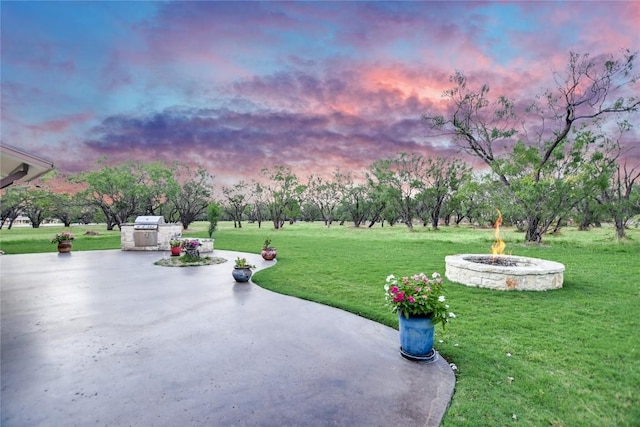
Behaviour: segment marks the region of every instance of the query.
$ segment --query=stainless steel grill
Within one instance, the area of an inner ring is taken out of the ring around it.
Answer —
[[[134,243],[136,247],[151,246],[158,246],[158,232],[159,226],[165,224],[163,216],[138,216],[134,223]]]

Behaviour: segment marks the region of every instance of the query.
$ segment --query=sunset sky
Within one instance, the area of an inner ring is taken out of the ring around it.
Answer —
[[[489,83],[491,92],[525,100],[553,85],[552,72],[564,69],[570,51],[594,55],[640,50],[640,2],[589,1],[543,2],[154,2],[1,2],[1,141],[51,159],[60,171],[70,173],[91,169],[102,155],[114,164],[125,159],[172,160],[203,164],[221,185],[255,177],[261,168],[284,163],[303,177],[312,173],[325,174],[337,169],[363,171],[375,160],[401,152],[458,157],[471,160],[446,141],[431,135],[421,115],[446,108],[441,91],[450,87],[448,76],[461,69],[474,84]]]

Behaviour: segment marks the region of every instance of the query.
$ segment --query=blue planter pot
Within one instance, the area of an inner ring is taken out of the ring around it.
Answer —
[[[250,268],[235,268],[232,272],[232,274],[234,278],[237,282],[248,282],[252,274],[252,272]]]
[[[434,327],[430,317],[422,316],[414,316],[407,318],[399,311],[399,322],[400,350],[403,357],[413,361],[430,362],[436,360],[437,354],[433,348],[434,338]]]

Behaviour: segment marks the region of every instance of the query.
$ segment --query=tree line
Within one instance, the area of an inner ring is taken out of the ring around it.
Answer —
[[[37,186],[10,187],[2,195],[1,221],[10,228],[17,215],[27,215],[33,227],[39,227],[46,218],[56,218],[64,224],[102,222],[111,230],[133,220],[137,215],[162,215],[167,222],[181,222],[186,230],[195,220],[207,220],[207,209],[219,209],[223,220],[233,221],[235,227],[242,227],[247,220],[260,226],[268,220],[276,230],[296,221],[323,221],[326,226],[349,223],[353,227],[402,224],[410,229],[417,225],[437,227],[465,222],[485,226],[495,221],[497,208],[501,210],[505,223],[514,225],[523,231],[527,230],[530,207],[534,206],[544,225],[539,235],[558,230],[563,224],[572,223],[584,229],[608,221],[613,222],[621,239],[632,217],[640,214],[640,191],[635,184],[638,174],[630,176],[628,168],[607,158],[605,153],[598,151],[589,156],[576,158],[573,166],[567,169],[558,167],[555,174],[535,184],[524,178],[507,187],[492,173],[474,174],[472,168],[459,159],[425,158],[416,154],[404,153],[376,161],[360,177],[336,169],[330,179],[313,174],[303,180],[285,166],[279,165],[262,171],[263,180],[240,181],[234,185],[224,186],[215,198],[214,177],[201,167],[194,169],[178,164],[169,167],[159,163],[128,162],[69,177],[68,181],[84,183],[85,188],[73,194],[54,192],[43,183]],[[544,191],[538,191],[533,185],[544,185]]]

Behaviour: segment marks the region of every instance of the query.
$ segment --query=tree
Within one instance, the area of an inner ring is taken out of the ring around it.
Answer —
[[[427,202],[432,207],[430,216],[432,228],[437,230],[442,208],[445,204],[459,188],[462,182],[470,179],[471,174],[471,170],[465,163],[458,159],[450,160],[446,160],[437,156],[435,159],[429,158],[426,165],[425,178],[425,188],[422,200]]]
[[[450,202],[450,208],[452,213],[455,217],[454,221],[456,225],[460,224],[464,218],[468,219],[469,223],[474,224],[483,224],[489,222],[487,218],[494,213],[498,203],[502,201],[505,206],[509,201],[504,199],[504,195],[496,195],[495,187],[496,183],[491,181],[489,176],[481,176],[474,179],[464,180],[458,189],[453,195]],[[501,211],[507,211],[504,207],[500,206]]]
[[[367,187],[368,191],[368,195],[370,202],[369,217],[368,215],[369,223],[368,228],[371,228],[377,222],[381,222],[381,226],[384,226],[385,220],[389,221],[390,225],[394,225],[399,215],[395,200],[397,200],[395,193],[390,187],[373,185],[370,181]]]
[[[87,188],[83,193],[87,201],[100,209],[104,214],[108,230],[112,230],[114,226],[120,227],[135,215],[148,214],[154,214],[156,210],[171,191],[175,191],[177,184],[173,177],[173,172],[158,162],[145,164],[137,161],[127,161],[115,166],[109,166],[105,164],[107,160],[103,159],[97,163],[104,166],[100,170],[81,173],[70,179],[74,182],[86,183]]]
[[[212,201],[207,207],[207,216],[209,223],[208,234],[210,238],[212,238],[213,232],[217,229],[217,225],[222,209],[220,205]]]
[[[78,192],[72,195],[72,203],[78,211],[77,220],[84,224],[96,223],[100,222],[104,222],[104,215],[102,211],[94,204],[86,203],[86,198],[82,192]]]
[[[252,195],[249,184],[241,180],[240,182],[231,187],[223,186],[222,191],[227,203],[225,209],[232,218],[234,222],[234,228],[242,228],[242,219],[251,201]]]
[[[168,200],[175,200],[178,195],[180,190],[180,186],[178,182],[179,177],[188,176],[190,182],[197,179],[200,171],[194,172],[188,167],[175,162],[172,168],[167,167],[163,162],[151,162],[149,163],[138,163],[139,182],[141,195],[143,202],[141,213],[147,215],[162,215],[163,208],[165,207]],[[193,175],[197,176],[192,179]]]
[[[213,177],[202,166],[198,166],[196,170],[184,165],[176,165],[177,181],[184,181],[173,194],[168,196],[169,201],[176,211],[184,229],[188,229],[188,226],[199,218],[206,212],[211,198]]]
[[[367,176],[370,187],[383,199],[390,203],[385,207],[389,212],[395,212],[401,215],[404,224],[411,230],[413,229],[413,221],[416,203],[415,196],[424,189],[425,171],[425,161],[421,156],[414,154],[401,153],[395,157],[378,160],[370,166],[370,172]]]
[[[68,193],[53,193],[52,198],[53,204],[51,212],[52,216],[62,221],[65,227],[69,227],[72,221],[79,219],[81,215],[81,206],[78,205],[72,196]]]
[[[634,201],[632,197],[634,186],[640,178],[640,164],[630,165],[628,160],[621,158],[624,151],[619,141],[622,135],[630,129],[630,124],[626,122],[620,122],[618,129],[619,133],[617,139],[613,139],[603,136],[606,145],[610,147],[602,157],[598,158],[599,162],[594,162],[594,169],[596,178],[605,177],[599,182],[604,183],[599,187],[601,191],[596,195],[595,199],[606,211],[613,220],[616,230],[616,235],[618,239],[626,238],[625,228],[629,219],[639,211],[634,208]]]
[[[359,184],[348,187],[343,197],[343,206],[348,213],[355,227],[359,227],[367,218],[371,211],[371,202],[367,186],[363,184]]]
[[[304,186],[300,185],[297,176],[293,174],[290,168],[281,165],[277,165],[271,169],[266,168],[262,170],[262,174],[267,180],[267,184],[261,186],[269,213],[275,229],[281,229],[288,215],[292,220],[294,216],[299,211],[300,207],[300,198],[304,190]]]
[[[27,216],[30,220],[33,228],[39,228],[43,221],[47,218],[51,217],[54,209],[54,198],[53,194],[49,189],[32,187],[26,190],[24,205],[22,209],[22,213]]]
[[[368,186],[364,184],[356,184],[350,174],[344,175],[344,186],[342,192],[341,209],[345,211],[349,216],[355,227],[359,227],[365,221],[372,211],[372,207],[371,192]]]
[[[308,182],[305,193],[309,201],[316,206],[324,222],[327,227],[331,225],[335,218],[336,210],[341,200],[347,177],[338,170],[333,173],[334,181],[323,180],[320,176],[312,175],[308,178]]]
[[[606,205],[614,221],[616,228],[616,234],[619,240],[627,237],[625,230],[630,219],[635,215],[640,214],[640,201],[637,190],[634,194],[634,189],[638,188],[636,184],[640,178],[640,167],[637,165],[630,167],[625,161],[621,164],[617,164],[610,186],[603,192],[602,197],[604,201],[608,202]]]
[[[253,180],[252,188],[253,206],[249,216],[250,218],[258,223],[258,228],[261,228],[261,224],[265,217],[267,213],[266,190],[265,186]]]
[[[502,168],[510,180],[509,190],[524,213],[527,226],[527,241],[539,242],[552,225],[567,217],[570,213],[585,197],[585,189],[593,187],[589,184],[590,178],[587,171],[590,163],[601,155],[598,151],[593,151],[592,146],[595,141],[589,131],[581,132],[572,139],[567,138],[562,143],[559,150],[546,162],[544,167],[536,171],[535,165],[539,162],[539,151],[531,147],[527,148],[520,142],[515,146],[509,162],[505,162]],[[535,174],[539,174],[539,178],[535,178]]]
[[[515,102],[504,96],[499,96],[493,101],[489,99],[489,87],[486,83],[477,90],[468,88],[466,75],[458,71],[449,79],[455,86],[443,94],[453,105],[453,112],[446,115],[424,115],[432,128],[442,130],[453,136],[455,141],[463,150],[485,162],[505,186],[511,186],[513,177],[508,174],[513,170],[514,162],[526,152],[531,166],[528,176],[528,190],[534,191],[535,195],[544,196],[549,188],[548,178],[551,163],[570,149],[567,143],[569,133],[579,123],[589,124],[595,119],[636,112],[640,103],[633,91],[639,76],[632,74],[636,54],[625,50],[619,57],[609,56],[592,59],[587,55],[570,53],[567,68],[563,73],[554,73],[555,88],[546,91],[529,104],[523,113],[517,113]],[[549,218],[544,218],[538,210],[528,210],[526,240],[530,242],[540,242]],[[513,146],[513,138],[518,133],[517,126],[518,121],[522,122],[520,145]],[[533,203],[528,192],[525,204],[541,206],[543,200]],[[500,152],[500,146],[512,146],[511,157],[508,151]],[[522,174],[518,174],[517,179],[522,179]]]
[[[313,222],[317,220],[321,220],[322,218],[321,214],[317,206],[313,203],[307,200],[301,205],[301,219],[306,222]]]
[[[0,230],[8,219],[9,223],[7,228],[11,229],[15,220],[20,214],[24,206],[25,200],[27,196],[27,187],[23,186],[10,186],[2,191],[0,194]]]
[[[475,217],[475,211],[477,208],[480,191],[480,183],[474,180],[469,180],[461,185],[457,192],[453,194],[449,203],[449,215],[453,216],[455,225],[459,225],[466,217],[470,223]]]

